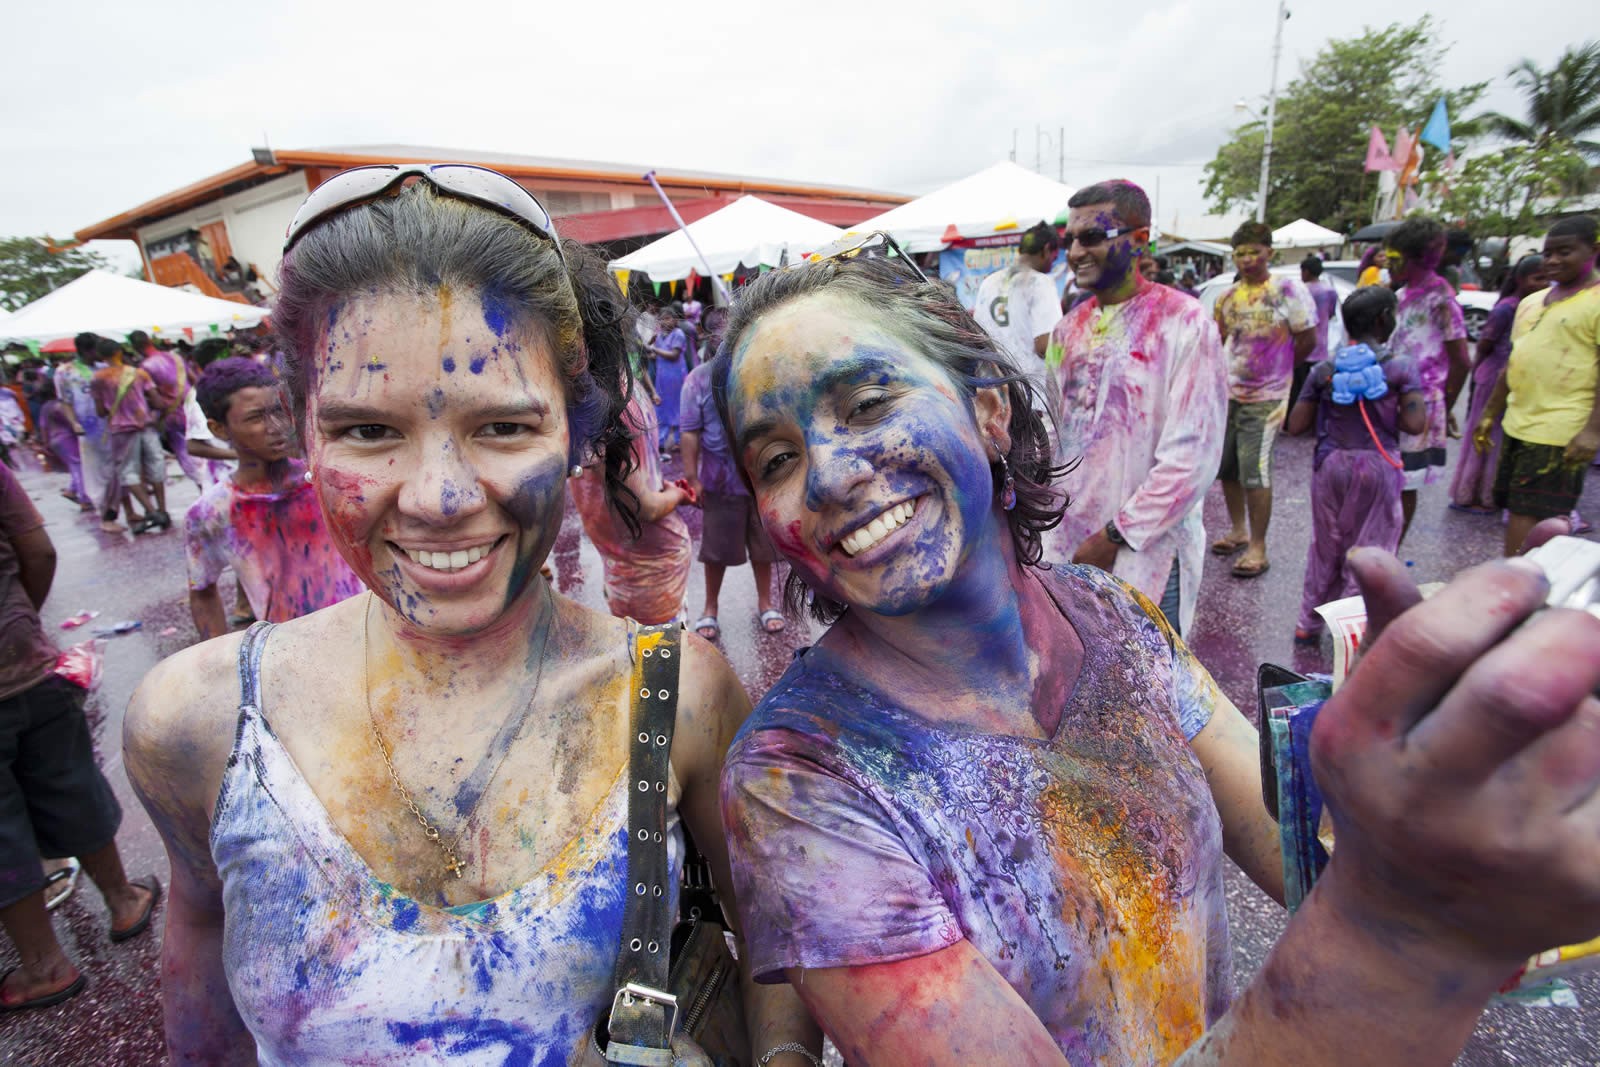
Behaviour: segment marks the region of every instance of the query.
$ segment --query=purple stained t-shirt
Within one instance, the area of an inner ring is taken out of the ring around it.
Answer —
[[[731,495],[749,495],[739,476],[712,393],[711,364],[706,362],[690,372],[682,387],[679,418],[681,431],[700,433],[699,476],[702,487],[707,492]]]
[[[1405,393],[1422,391],[1413,361],[1403,357],[1386,355],[1380,349],[1378,353],[1388,387],[1385,397],[1359,405],[1334,404],[1332,384],[1334,369],[1331,359],[1317,364],[1308,375],[1299,401],[1317,403],[1316,427],[1317,441],[1314,457],[1314,470],[1319,469],[1327,455],[1336,450],[1377,450],[1361,414],[1363,405],[1382,447],[1398,461],[1400,454],[1398,419],[1400,400]]]
[[[926,956],[965,939],[1017,990],[1073,1063],[1165,1063],[1176,1059],[1226,1008],[1229,998],[1229,948],[1219,819],[1203,772],[1189,744],[1221,701],[1215,684],[1146,598],[1097,568],[1058,566],[1041,572],[1047,588],[1081,639],[1086,655],[1055,736],[1045,739],[997,734],[939,721],[853,681],[846,666],[822,646],[805,650],[747,720],[728,753],[722,780],[723,817],[753,972],[766,981],[780,980],[785,969],[870,965]]]
[[[1294,334],[1316,327],[1316,310],[1304,285],[1296,278],[1271,276],[1261,285],[1240,281],[1225,292],[1218,302],[1214,314],[1224,334],[1224,345],[1229,363],[1229,397],[1241,403],[1277,402],[1287,400],[1292,383],[1294,360]]]
[[[1327,283],[1318,279],[1303,284],[1312,300],[1316,310],[1317,320],[1315,328],[1316,345],[1304,361],[1310,365],[1314,365],[1331,357],[1328,347],[1329,325],[1334,316],[1339,314],[1338,296],[1333,287]]]

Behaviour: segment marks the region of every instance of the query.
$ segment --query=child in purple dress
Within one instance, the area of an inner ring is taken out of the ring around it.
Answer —
[[[1295,635],[1296,643],[1317,643],[1324,627],[1316,606],[1358,592],[1354,576],[1344,565],[1351,549],[1373,546],[1392,553],[1398,546],[1402,527],[1399,432],[1417,433],[1426,425],[1426,402],[1412,361],[1386,353],[1385,343],[1395,329],[1397,300],[1387,287],[1373,286],[1357,290],[1345,301],[1342,314],[1350,342],[1333,359],[1321,361],[1310,372],[1301,395],[1289,417],[1289,434],[1304,434],[1315,422],[1317,437],[1311,493],[1313,523],[1300,616]]]

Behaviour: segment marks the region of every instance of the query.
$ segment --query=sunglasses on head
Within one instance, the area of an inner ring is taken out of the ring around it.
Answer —
[[[458,163],[414,163],[361,166],[339,173],[313,190],[302,204],[287,229],[283,252],[287,254],[306,231],[343,211],[388,196],[413,177],[427,182],[442,194],[483,206],[514,219],[554,245],[559,256],[566,262],[549,213],[533,195],[509,177],[484,167]]]
[[[1100,246],[1108,241],[1134,232],[1142,227],[1088,227],[1078,231],[1066,230],[1061,234],[1062,247],[1069,250],[1075,242],[1084,249],[1092,249]]]
[[[869,259],[898,259],[907,265],[920,281],[925,283],[930,280],[917,263],[885,231],[875,231],[862,236],[850,235],[820,249],[799,263],[790,267],[803,267],[830,260]]]

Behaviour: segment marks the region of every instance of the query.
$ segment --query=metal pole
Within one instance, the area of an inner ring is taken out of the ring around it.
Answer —
[[[654,189],[668,210],[674,221],[687,239],[695,254],[700,260],[713,286],[728,304],[732,302],[731,294],[720,276],[713,271],[703,252],[701,251],[673,203],[661,187],[652,169],[642,176]]]
[[[1256,221],[1265,223],[1274,126],[1278,74],[1282,40],[1283,24],[1287,19],[1286,0],[1279,0],[1272,58],[1272,70],[1269,91],[1264,144],[1262,158],[1256,215]]]

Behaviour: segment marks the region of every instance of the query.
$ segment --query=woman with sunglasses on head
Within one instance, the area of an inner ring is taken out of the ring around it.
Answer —
[[[1418,597],[1395,559],[1376,552],[1355,557],[1379,641],[1324,713],[1313,756],[1333,807],[1340,849],[1258,978],[1231,1008],[1223,852],[1280,900],[1283,868],[1261,798],[1255,734],[1146,598],[1096,568],[1040,564],[1039,535],[1058,515],[1045,436],[1025,382],[947,291],[891,258],[860,252],[766,275],[743,293],[715,368],[731,442],[766,527],[827,630],[762,700],[730,748],[723,778],[723,814],[752,966],[759,980],[791,982],[851,1065],[1448,1062],[1486,1000],[1530,952],[1600,928],[1600,705],[1587,695],[1600,680],[1600,619],[1556,611],[1489,651],[1548,589],[1524,564],[1488,564],[1394,622]],[[1547,653],[1562,670],[1525,681],[1518,708],[1495,703],[1507,680]]]
[[[613,1004],[625,903],[635,894],[673,897],[683,853],[676,813],[701,845],[721,885],[728,885],[715,793],[721,756],[749,701],[725,661],[695,637],[683,639],[675,731],[655,791],[667,794],[666,872],[631,871],[629,774],[635,657],[659,648],[631,624],[558,597],[540,571],[562,521],[567,476],[580,457],[599,456],[617,508],[629,512],[623,301],[600,264],[556,236],[541,205],[508,178],[463,164],[346,171],[314,191],[290,227],[274,321],[287,349],[287,382],[332,538],[371,593],[295,621],[206,642],[156,667],[128,710],[124,751],[130,777],[165,840],[174,874],[162,978],[168,1041],[176,1063],[598,1063],[591,1031]],[[764,992],[747,997],[750,1057],[811,1041],[802,1008]],[[629,1018],[665,1023],[664,1004],[629,997]],[[674,1063],[705,1062],[679,1037]],[[785,1051],[769,1064],[805,1065],[810,1053]]]

